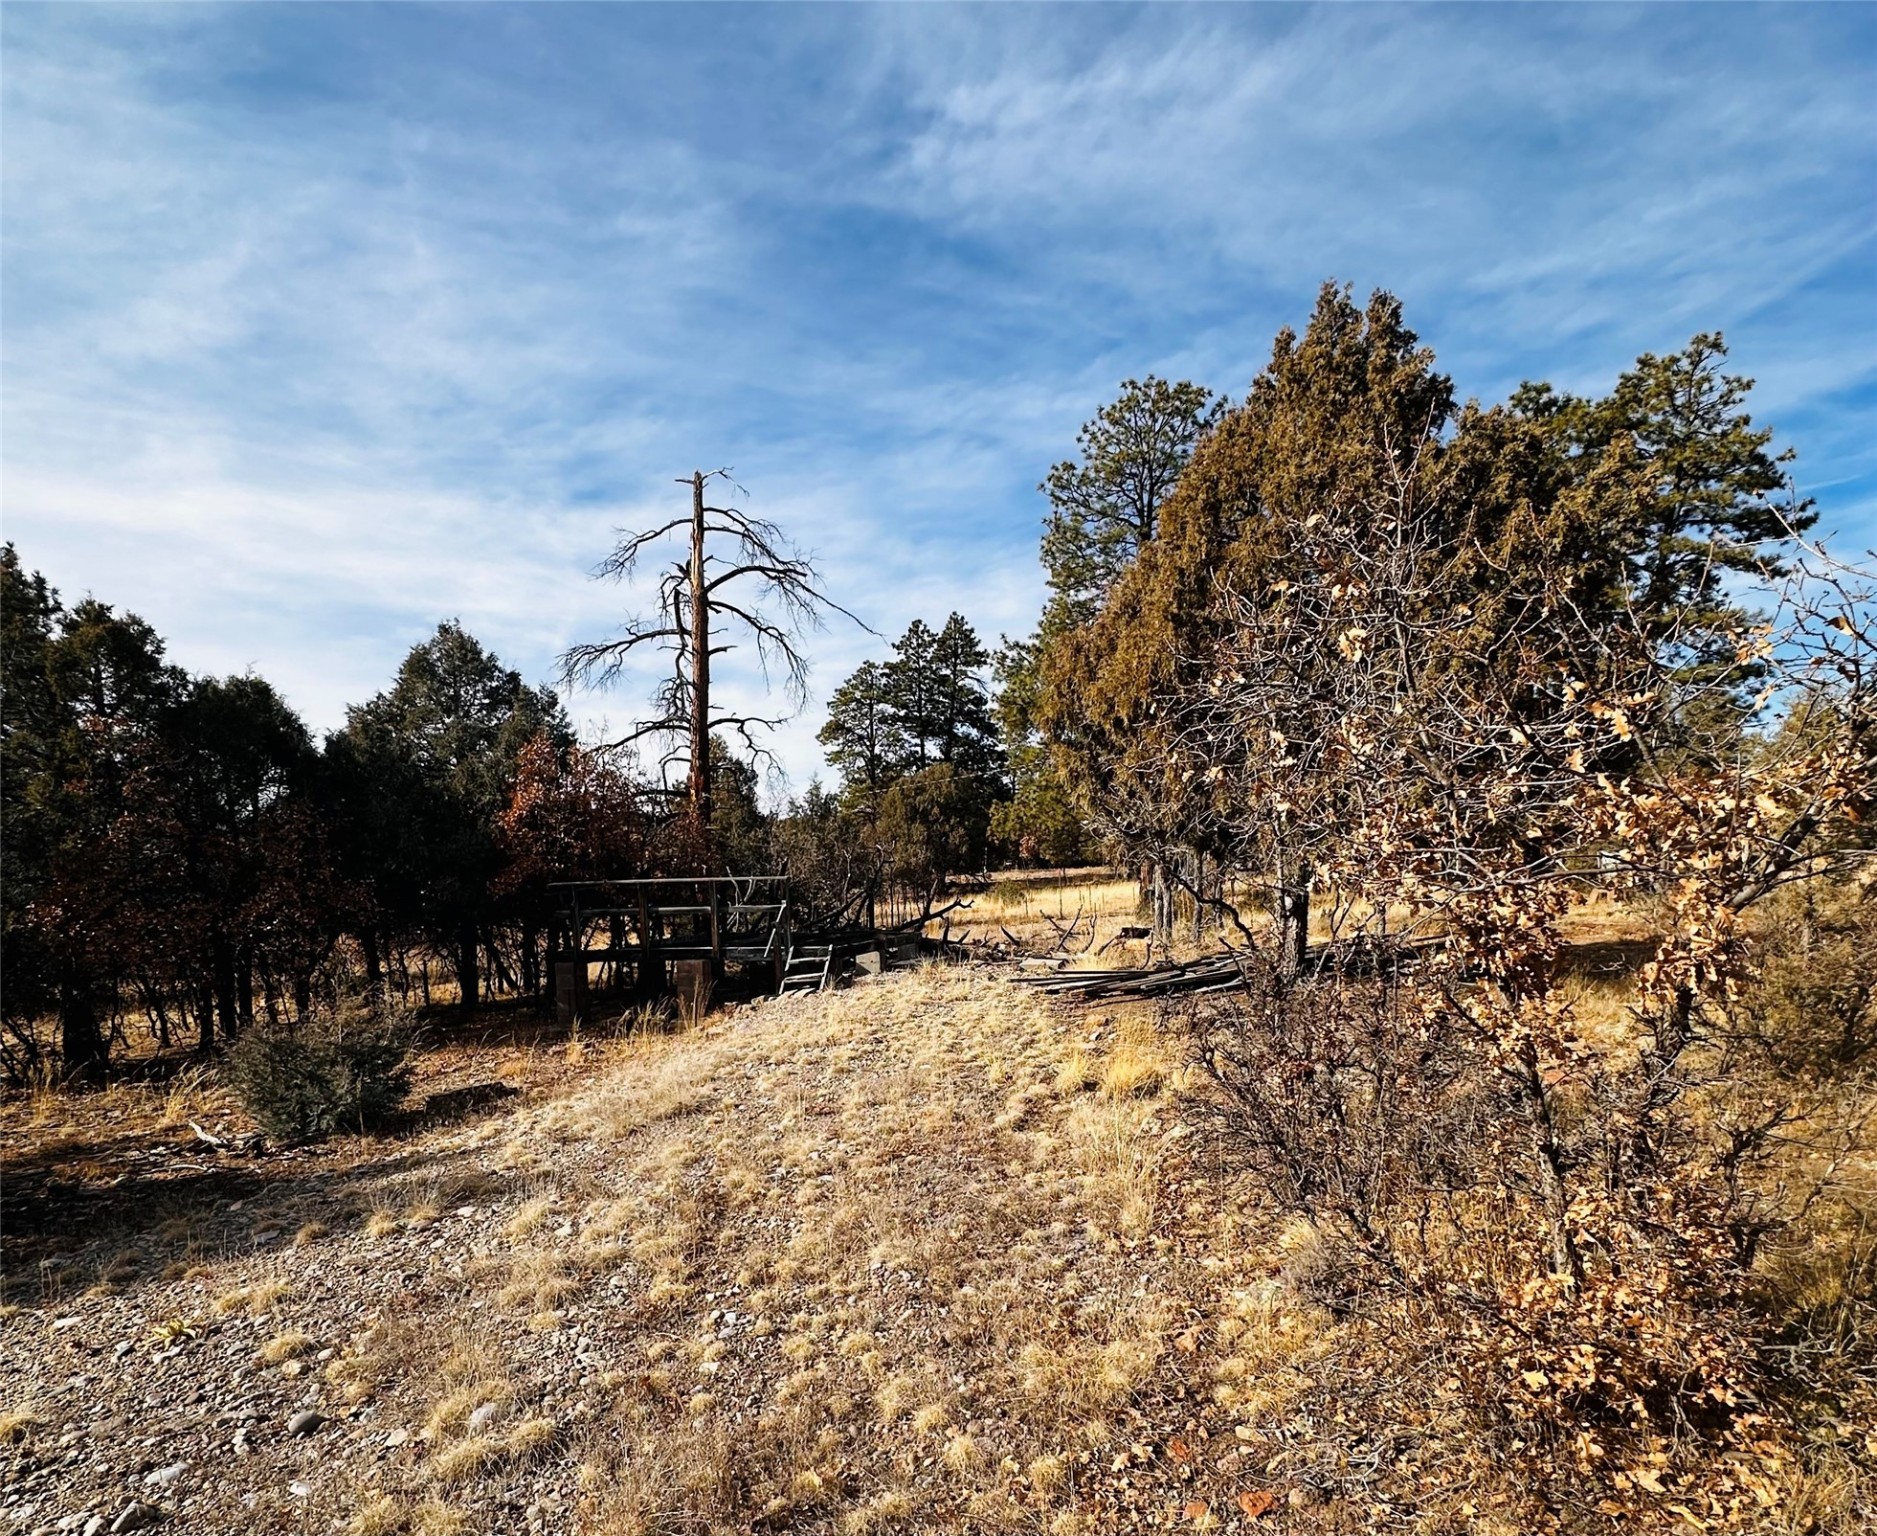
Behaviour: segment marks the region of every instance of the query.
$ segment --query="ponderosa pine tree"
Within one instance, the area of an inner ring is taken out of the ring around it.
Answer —
[[[884,666],[870,660],[862,664],[830,697],[827,720],[817,735],[830,765],[838,772],[850,800],[873,807],[884,788],[903,771],[911,753],[901,722],[889,701]]]
[[[1151,374],[1144,380],[1124,380],[1117,398],[1084,424],[1078,435],[1079,458],[1056,463],[1040,487],[1051,502],[1041,549],[1051,594],[1043,623],[1044,635],[1087,623],[1098,611],[1110,588],[1158,532],[1160,510],[1199,443],[1218,420],[1226,403],[1203,386],[1187,381],[1169,382]]]
[[[1005,765],[984,673],[991,659],[970,623],[954,612],[939,631],[916,619],[894,644],[892,657],[884,663],[866,662],[837,689],[830,702],[830,715],[819,736],[850,797],[872,798],[898,778],[939,763],[951,764],[963,778],[978,784],[987,804],[1002,791]]]
[[[1795,496],[1787,469],[1793,450],[1771,451],[1774,431],[1755,427],[1744,405],[1753,380],[1722,372],[1728,349],[1720,333],[1700,333],[1679,353],[1640,356],[1607,397],[1592,399],[1560,393],[1547,384],[1525,384],[1513,396],[1512,409],[1545,427],[1573,458],[1579,478],[1618,450],[1637,456],[1651,489],[1636,526],[1623,532],[1629,600],[1652,634],[1674,637],[1687,665],[1698,670],[1734,664],[1724,632],[1738,611],[1726,587],[1731,577],[1772,575],[1780,569],[1779,550],[1816,521],[1810,502]]]

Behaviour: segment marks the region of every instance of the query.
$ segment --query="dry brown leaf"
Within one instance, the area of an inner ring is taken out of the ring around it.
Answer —
[[[1261,1489],[1257,1490],[1241,1490],[1235,1498],[1241,1512],[1248,1518],[1257,1519],[1271,1511],[1275,1504],[1275,1496],[1270,1490]]]

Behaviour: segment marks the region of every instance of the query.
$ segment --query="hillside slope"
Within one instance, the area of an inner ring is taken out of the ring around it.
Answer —
[[[1204,1138],[1180,1119],[1175,1067],[1143,1021],[1053,1011],[984,970],[930,970],[736,1011],[700,1032],[624,1045],[579,1086],[459,1126],[376,1145],[359,1164],[323,1179],[318,1161],[265,1166],[213,1208],[146,1208],[118,1218],[33,1291],[15,1284],[1,1333],[0,1402],[11,1462],[2,1512],[19,1531],[88,1530],[158,1518],[192,1532],[1096,1530],[1157,1525],[1263,1529],[1289,1520],[1290,1504],[1236,1478],[1235,1382],[1310,1344],[1309,1320],[1284,1314],[1265,1253],[1209,1182],[1187,1176]]]

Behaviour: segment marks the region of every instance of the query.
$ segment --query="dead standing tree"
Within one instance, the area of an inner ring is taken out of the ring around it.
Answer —
[[[738,632],[755,647],[766,681],[779,671],[784,689],[795,708],[805,702],[807,665],[797,643],[806,629],[819,629],[825,610],[855,617],[820,590],[813,562],[789,545],[778,526],[731,506],[708,505],[705,490],[714,479],[730,483],[728,470],[716,470],[679,478],[693,493],[690,512],[642,532],[625,532],[594,575],[620,581],[631,578],[650,549],[674,535],[687,536],[684,556],[659,572],[656,613],[630,618],[617,637],[573,646],[561,659],[565,682],[602,688],[614,682],[635,653],[647,645],[667,651],[672,670],[652,695],[656,713],[610,745],[623,746],[658,737],[683,744],[664,755],[662,765],[685,762],[687,805],[707,862],[712,806],[711,738],[718,730],[733,730],[753,755],[767,755],[754,733],[778,726],[785,717],[713,711],[711,693],[712,659],[736,648],[726,636]],[[727,543],[729,555],[715,553]]]

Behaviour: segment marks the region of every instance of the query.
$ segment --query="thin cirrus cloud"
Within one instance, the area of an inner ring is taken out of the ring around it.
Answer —
[[[1037,481],[1120,378],[1156,370],[1238,393],[1326,277],[1393,289],[1463,391],[1496,398],[1524,376],[1598,389],[1633,356],[1725,328],[1760,414],[1800,448],[1799,482],[1849,543],[1877,534],[1872,447],[1877,24],[1856,8],[1065,8],[59,7],[10,4],[0,16],[4,127],[0,505],[8,537],[70,597],[88,591],[144,613],[195,670],[259,670],[322,729],[386,682],[408,645],[453,616],[533,677],[549,677],[560,649],[615,625],[635,596],[586,579],[613,532],[681,506],[678,474],[733,465],[748,502],[817,554],[831,592],[882,635],[960,609],[988,636],[1027,630],[1040,603]],[[810,641],[819,696],[885,641],[839,618]],[[630,721],[651,669],[573,707],[596,733]],[[813,709],[777,738],[796,788],[820,767]],[[726,683],[739,704],[762,699],[761,676],[733,656]]]

